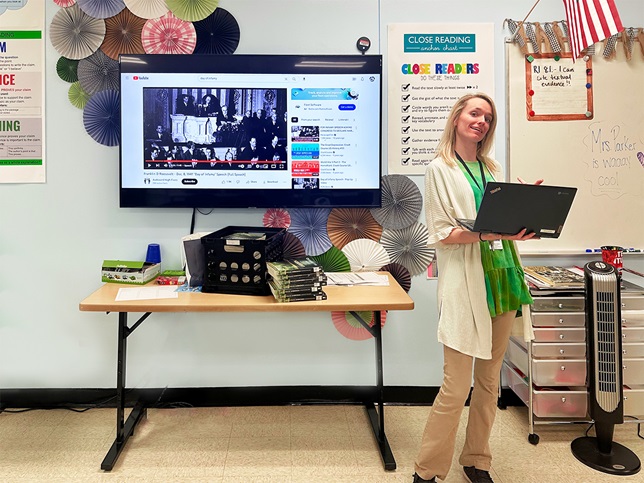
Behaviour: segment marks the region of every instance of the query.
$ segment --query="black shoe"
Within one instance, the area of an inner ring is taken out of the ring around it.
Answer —
[[[414,473],[413,478],[414,478],[412,483],[436,483],[436,478],[434,477],[429,480],[424,479],[420,477],[417,473]]]
[[[471,483],[494,483],[488,471],[478,469],[473,466],[464,466],[463,470],[466,477]]]

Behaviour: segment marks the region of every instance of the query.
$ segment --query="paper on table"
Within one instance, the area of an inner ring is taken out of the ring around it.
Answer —
[[[384,286],[389,286],[388,275],[380,275],[374,272],[324,272],[327,276],[327,285],[342,285],[346,286],[357,285]]]
[[[120,288],[116,296],[115,301],[151,300],[152,299],[165,299],[178,298],[178,294],[175,286],[159,286],[157,287],[136,287]]]

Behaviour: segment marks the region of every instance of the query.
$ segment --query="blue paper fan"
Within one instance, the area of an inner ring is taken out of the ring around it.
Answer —
[[[122,11],[125,7],[123,0],[77,0],[77,5],[89,16],[100,19],[104,19],[115,15]]]
[[[327,251],[332,245],[327,232],[327,220],[331,209],[319,208],[315,209],[296,209],[290,210],[291,220],[291,224],[288,231],[299,238],[305,248],[307,255],[319,255]]]
[[[88,134],[96,141],[101,144],[108,146],[115,146],[119,144],[120,138],[120,96],[118,91],[112,90],[105,90],[97,93],[91,97],[85,107],[83,114],[83,123]]]
[[[117,61],[112,59],[99,49],[89,57],[80,61],[77,68],[77,73],[80,84],[84,91],[91,95],[103,90],[119,90],[119,65]]]
[[[240,30],[238,22],[233,15],[219,6],[214,12],[204,19],[193,23],[198,37],[194,53],[201,54],[233,54],[238,46],[240,38]]]

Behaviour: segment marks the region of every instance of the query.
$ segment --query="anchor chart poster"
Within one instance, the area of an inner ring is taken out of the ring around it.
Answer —
[[[45,8],[43,0],[0,0],[0,183],[45,183],[44,138],[44,24]]]
[[[433,158],[448,115],[456,100],[466,93],[483,92],[490,95],[494,95],[494,35],[493,24],[442,24],[391,24],[388,28],[388,173],[393,174],[424,174],[426,166]]]

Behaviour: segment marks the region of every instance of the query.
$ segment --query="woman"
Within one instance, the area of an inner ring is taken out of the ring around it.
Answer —
[[[445,479],[451,465],[459,421],[464,404],[469,394],[474,363],[474,382],[465,443],[459,461],[469,482],[492,482],[489,472],[491,465],[489,438],[495,415],[501,365],[517,310],[532,301],[513,241],[532,239],[535,235],[524,230],[513,236],[472,232],[459,227],[456,218],[475,218],[487,181],[494,180],[501,167],[489,156],[497,122],[496,108],[491,98],[484,94],[470,94],[459,99],[452,109],[434,159],[427,168],[425,181],[426,187],[425,205],[429,234],[428,244],[436,248],[439,271],[438,293],[439,309],[438,338],[444,347],[444,376],[443,383],[430,412],[415,466],[414,483],[435,482],[436,478]]]

